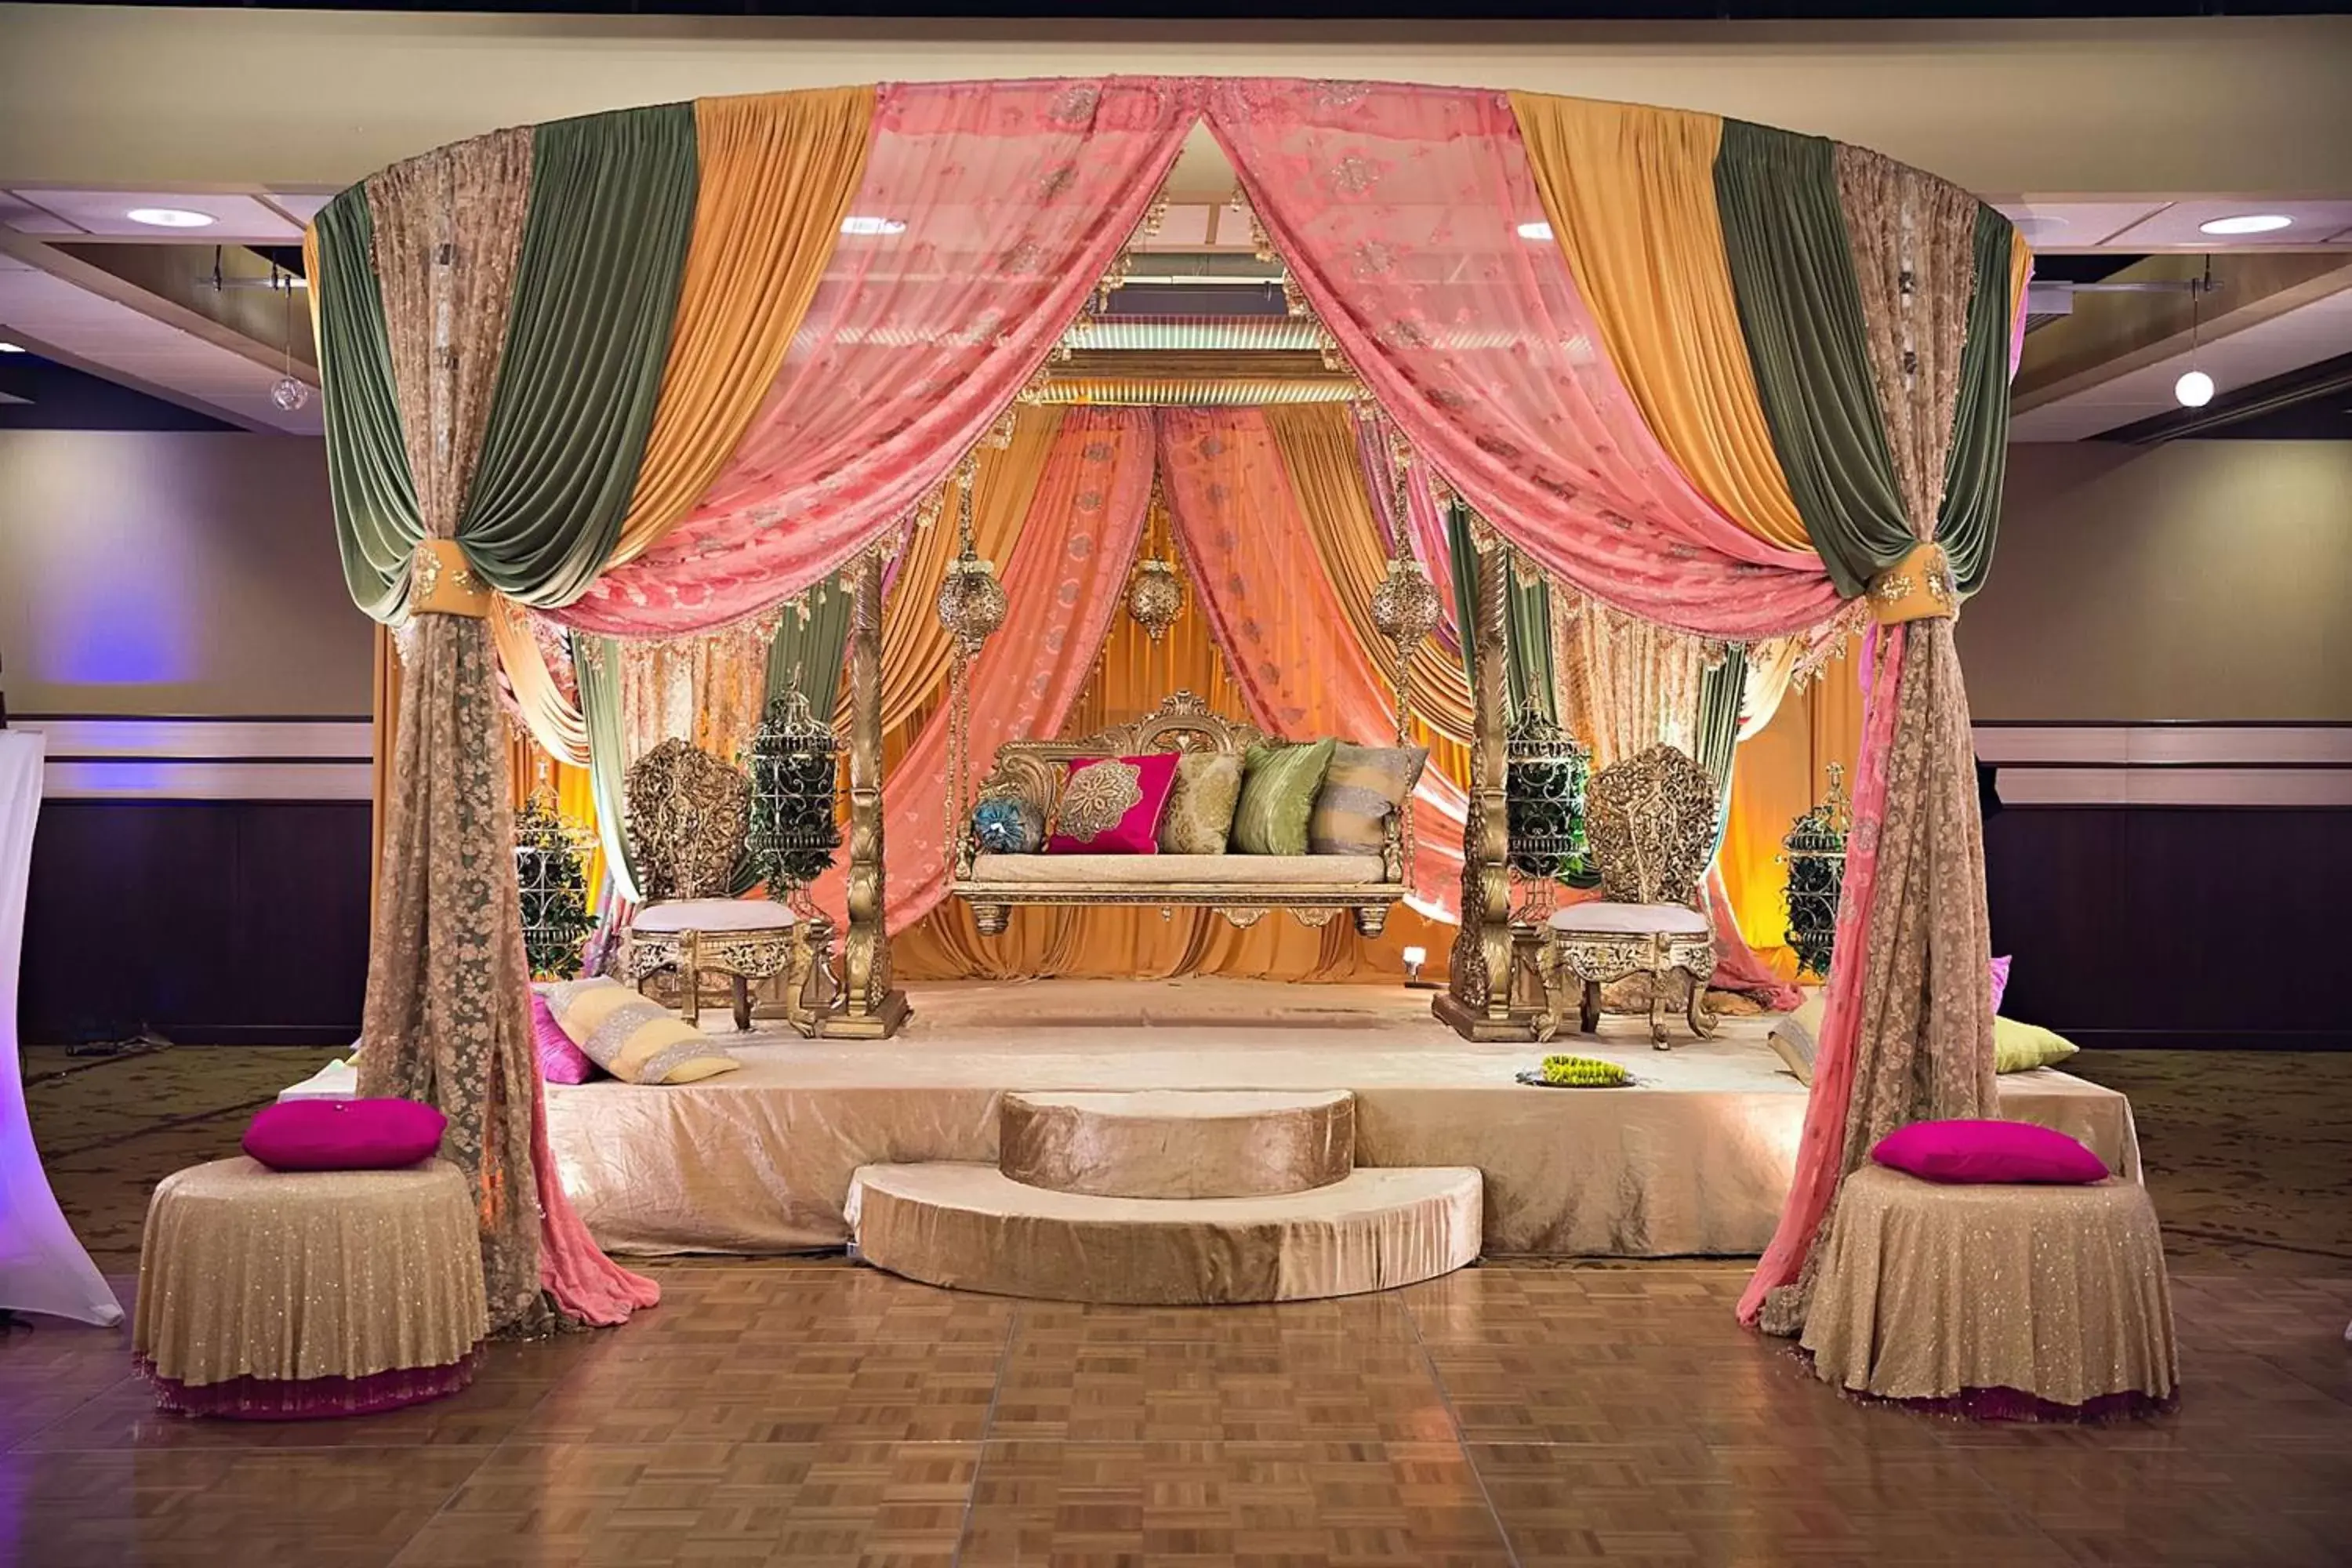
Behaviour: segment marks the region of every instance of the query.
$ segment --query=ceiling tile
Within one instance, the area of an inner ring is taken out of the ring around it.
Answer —
[[[2352,226],[2352,201],[2277,201],[2238,199],[2188,201],[2174,204],[2116,237],[2115,245],[2135,250],[2174,248],[2198,251],[2251,247],[2309,247]],[[2290,227],[2248,236],[2209,236],[2199,227],[2207,221],[2247,214],[2275,214],[2294,219]]]
[[[301,225],[254,196],[244,195],[194,195],[167,192],[137,192],[21,188],[17,194],[97,237],[136,237],[149,242],[230,243],[297,243],[301,238]],[[208,214],[217,221],[208,226],[177,229],[158,227],[133,222],[125,214],[142,207],[174,208]]]
[[[2163,211],[2165,203],[2149,201],[2121,202],[2011,202],[1996,204],[1997,209],[2014,222],[2029,244],[2044,250],[2084,250],[2109,246],[2112,237]]]

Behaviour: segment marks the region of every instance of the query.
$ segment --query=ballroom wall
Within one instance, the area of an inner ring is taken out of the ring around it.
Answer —
[[[1996,951],[2016,955],[2007,1011],[2094,1045],[2352,1048],[2326,966],[2278,962],[2280,933],[2334,928],[2336,891],[2352,876],[2352,443],[2204,440],[2147,447],[2100,443],[2014,446],[1993,575],[1958,626],[1980,760],[1994,763],[2003,810],[1987,824],[1988,874]]]
[[[117,1038],[151,1027],[179,1042],[350,1040],[355,1031],[365,962],[372,634],[341,587],[320,443],[236,432],[0,430],[0,682],[14,725],[47,732],[47,797],[35,844],[22,1004],[23,1032],[34,1042]]]

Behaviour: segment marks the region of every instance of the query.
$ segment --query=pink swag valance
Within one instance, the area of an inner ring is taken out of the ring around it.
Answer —
[[[673,636],[709,629],[772,606],[819,581],[905,516],[1010,407],[1144,216],[1198,111],[1198,84],[1179,78],[887,84],[879,90],[866,173],[825,277],[768,397],[708,496],[679,526],[637,560],[606,574],[557,618],[580,628],[621,636]]]
[[[1667,626],[1741,641],[1813,626],[1836,611],[1838,597],[1813,552],[1777,547],[1747,532],[1699,493],[1664,454],[1601,347],[1601,336],[1556,244],[1533,242],[1517,230],[1546,220],[1507,95],[1490,90],[1237,78],[1210,85],[1208,119],[1296,284],[1407,437],[1504,535],[1546,568],[1595,597]]]

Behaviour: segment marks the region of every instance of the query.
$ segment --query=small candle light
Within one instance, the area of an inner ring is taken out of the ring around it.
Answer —
[[[1406,969],[1406,984],[1409,988],[1422,987],[1425,984],[1421,977],[1422,969],[1427,959],[1426,948],[1419,946],[1408,946],[1402,950],[1402,960]]]

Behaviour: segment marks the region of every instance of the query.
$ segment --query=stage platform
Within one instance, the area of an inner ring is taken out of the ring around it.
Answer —
[[[688,1086],[640,1088],[610,1081],[547,1089],[551,1140],[567,1188],[599,1243],[617,1254],[773,1253],[841,1247],[850,1236],[842,1210],[861,1165],[997,1160],[998,1100],[1007,1090],[1351,1089],[1357,1097],[1357,1164],[1366,1167],[1475,1167],[1485,1174],[1484,1251],[1488,1255],[1657,1257],[1757,1254],[1769,1240],[1792,1170],[1807,1097],[1766,1044],[1769,1018],[1725,1018],[1717,1038],[1653,1051],[1642,1020],[1605,1018],[1600,1040],[1566,1037],[1550,1047],[1471,1045],[1429,1016],[1429,992],[1381,987],[1189,980],[928,984],[913,991],[914,1022],[892,1041],[803,1041],[778,1024],[741,1036],[713,1030],[745,1063],[740,1070]],[[2123,1096],[2052,1069],[2001,1079],[2003,1114],[2065,1130],[2135,1180],[2140,1166],[2129,1105]],[[1627,1066],[1638,1080],[1628,1089],[1556,1091],[1514,1082],[1547,1048],[1603,1057]]]

